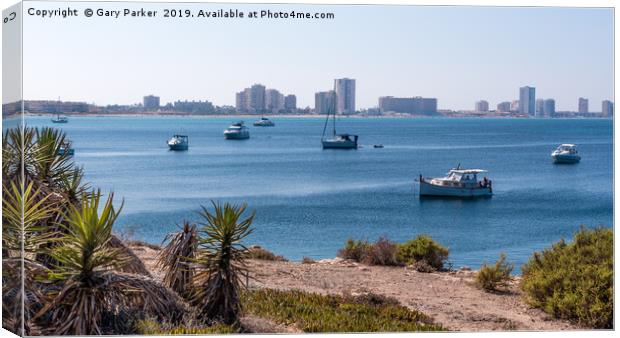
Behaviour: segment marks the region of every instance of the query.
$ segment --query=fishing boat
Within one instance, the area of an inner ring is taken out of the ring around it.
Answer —
[[[253,124],[254,126],[263,127],[271,127],[275,126],[275,123],[269,119],[265,117],[261,117],[260,120],[254,122]]]
[[[332,133],[331,137],[326,138],[326,132],[329,121],[330,115],[330,110],[329,110],[326,118],[325,123],[321,140],[323,149],[358,149],[358,135],[344,134],[337,134],[336,129],[336,117],[334,112],[333,116]]]
[[[65,142],[59,147],[57,155],[62,157],[65,156],[73,156],[75,152],[75,150],[71,147],[71,143],[68,141],[66,142]]]
[[[177,151],[181,151],[188,150],[188,136],[186,135],[182,135],[176,134],[170,139],[169,139],[167,143],[170,149],[170,150]]]
[[[68,117],[64,116],[60,116],[58,113],[56,117],[51,119],[52,122],[55,123],[68,123]]]
[[[492,182],[485,176],[482,180],[478,180],[478,175],[487,172],[486,170],[476,169],[462,169],[459,164],[458,168],[451,169],[445,177],[433,178],[424,178],[421,174],[419,177],[419,192],[420,196],[455,197],[463,198],[470,197],[485,197],[492,196]]]
[[[226,139],[237,140],[245,139],[249,139],[250,135],[249,130],[250,129],[245,126],[243,121],[238,122],[234,123],[230,126],[224,131],[224,135]]]
[[[559,164],[571,164],[580,162],[581,157],[577,150],[576,145],[572,144],[560,144],[551,154],[554,163]]]

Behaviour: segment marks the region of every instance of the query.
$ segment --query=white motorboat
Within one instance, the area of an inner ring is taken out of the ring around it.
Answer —
[[[170,139],[167,142],[170,149],[170,150],[177,151],[181,151],[188,150],[188,136],[186,135],[177,135],[179,134],[175,135]]]
[[[550,154],[554,162],[558,164],[567,164],[578,163],[581,158],[577,150],[576,145],[572,144],[561,144]]]
[[[275,123],[269,119],[264,117],[261,117],[261,119],[253,123],[254,126],[265,127],[271,127],[275,126]]]
[[[250,135],[249,130],[250,129],[245,126],[243,121],[239,121],[241,122],[234,123],[224,131],[224,135],[226,139],[238,140],[245,139],[249,139]]]
[[[61,157],[69,156],[73,156],[75,154],[75,150],[71,147],[71,143],[70,141],[66,141],[60,146],[58,150],[57,155]]]
[[[433,178],[424,178],[421,174],[419,178],[420,189],[419,190],[420,196],[460,197],[483,197],[492,196],[492,182],[485,177],[479,181],[477,176],[488,171],[479,169],[461,169],[460,166],[454,169],[451,169],[445,177]]]

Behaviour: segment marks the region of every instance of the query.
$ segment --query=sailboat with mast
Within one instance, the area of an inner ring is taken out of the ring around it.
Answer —
[[[330,104],[324,126],[323,133],[321,140],[323,149],[358,149],[358,135],[346,134],[338,134],[336,131],[336,118],[335,109],[333,109],[334,104]],[[326,133],[330,117],[330,116],[333,111],[332,136],[326,138]]]
[[[68,117],[64,116],[61,116],[60,113],[61,107],[60,109],[61,104],[60,97],[58,97],[58,101],[56,109],[57,113],[57,114],[56,118],[52,118],[51,121],[54,123],[68,123]]]
[[[275,126],[275,123],[271,120],[268,118],[264,117],[264,114],[261,113],[261,118],[253,123],[254,126],[263,127],[271,127]]]

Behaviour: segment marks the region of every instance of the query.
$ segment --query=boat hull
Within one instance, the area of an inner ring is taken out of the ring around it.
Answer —
[[[465,198],[488,197],[492,196],[492,187],[461,188],[440,186],[426,182],[420,182],[420,196],[448,197]]]
[[[337,141],[323,140],[322,143],[323,149],[356,149],[359,147],[358,146],[357,142],[351,141]]]
[[[553,162],[557,164],[572,164],[580,162],[581,157],[578,155],[552,155]]]
[[[253,126],[260,127],[274,127],[275,125],[275,123],[271,122],[257,122],[253,123]]]
[[[232,140],[238,140],[249,139],[250,136],[249,133],[224,133],[225,139]]]
[[[169,144],[169,149],[175,151],[184,151],[188,150],[188,145],[186,144]]]
[[[54,123],[68,123],[68,120],[56,120],[52,119],[51,122]]]

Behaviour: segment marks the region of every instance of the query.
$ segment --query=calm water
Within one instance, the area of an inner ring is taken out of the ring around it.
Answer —
[[[116,226],[118,231],[131,230],[136,238],[157,244],[183,220],[199,220],[196,211],[211,200],[246,202],[257,211],[253,233],[247,244],[258,244],[294,260],[307,256],[317,259],[334,257],[347,238],[374,240],[383,234],[396,241],[405,241],[419,234],[428,234],[450,248],[450,259],[456,268],[463,265],[478,267],[482,261],[494,261],[502,251],[519,267],[531,254],[564,237],[570,237],[581,226],[612,226],[613,188],[613,133],[611,120],[441,119],[339,119],[339,130],[361,135],[362,148],[356,151],[322,150],[320,146],[323,119],[275,118],[276,128],[251,128],[251,140],[225,141],[222,132],[235,118],[143,117],[72,117],[69,124],[61,126],[74,142],[76,161],[85,167],[87,180],[125,200],[125,206]],[[440,176],[459,163],[463,166],[488,169],[494,184],[494,197],[481,200],[420,200],[414,191],[414,179],[421,173],[427,176]],[[577,143],[582,154],[582,162],[576,165],[552,165],[549,154],[558,143]],[[186,152],[169,152],[165,141],[175,132],[188,133],[191,148]],[[36,126],[52,125],[48,117],[30,117],[26,123]],[[372,145],[382,143],[386,148],[376,150]]]

